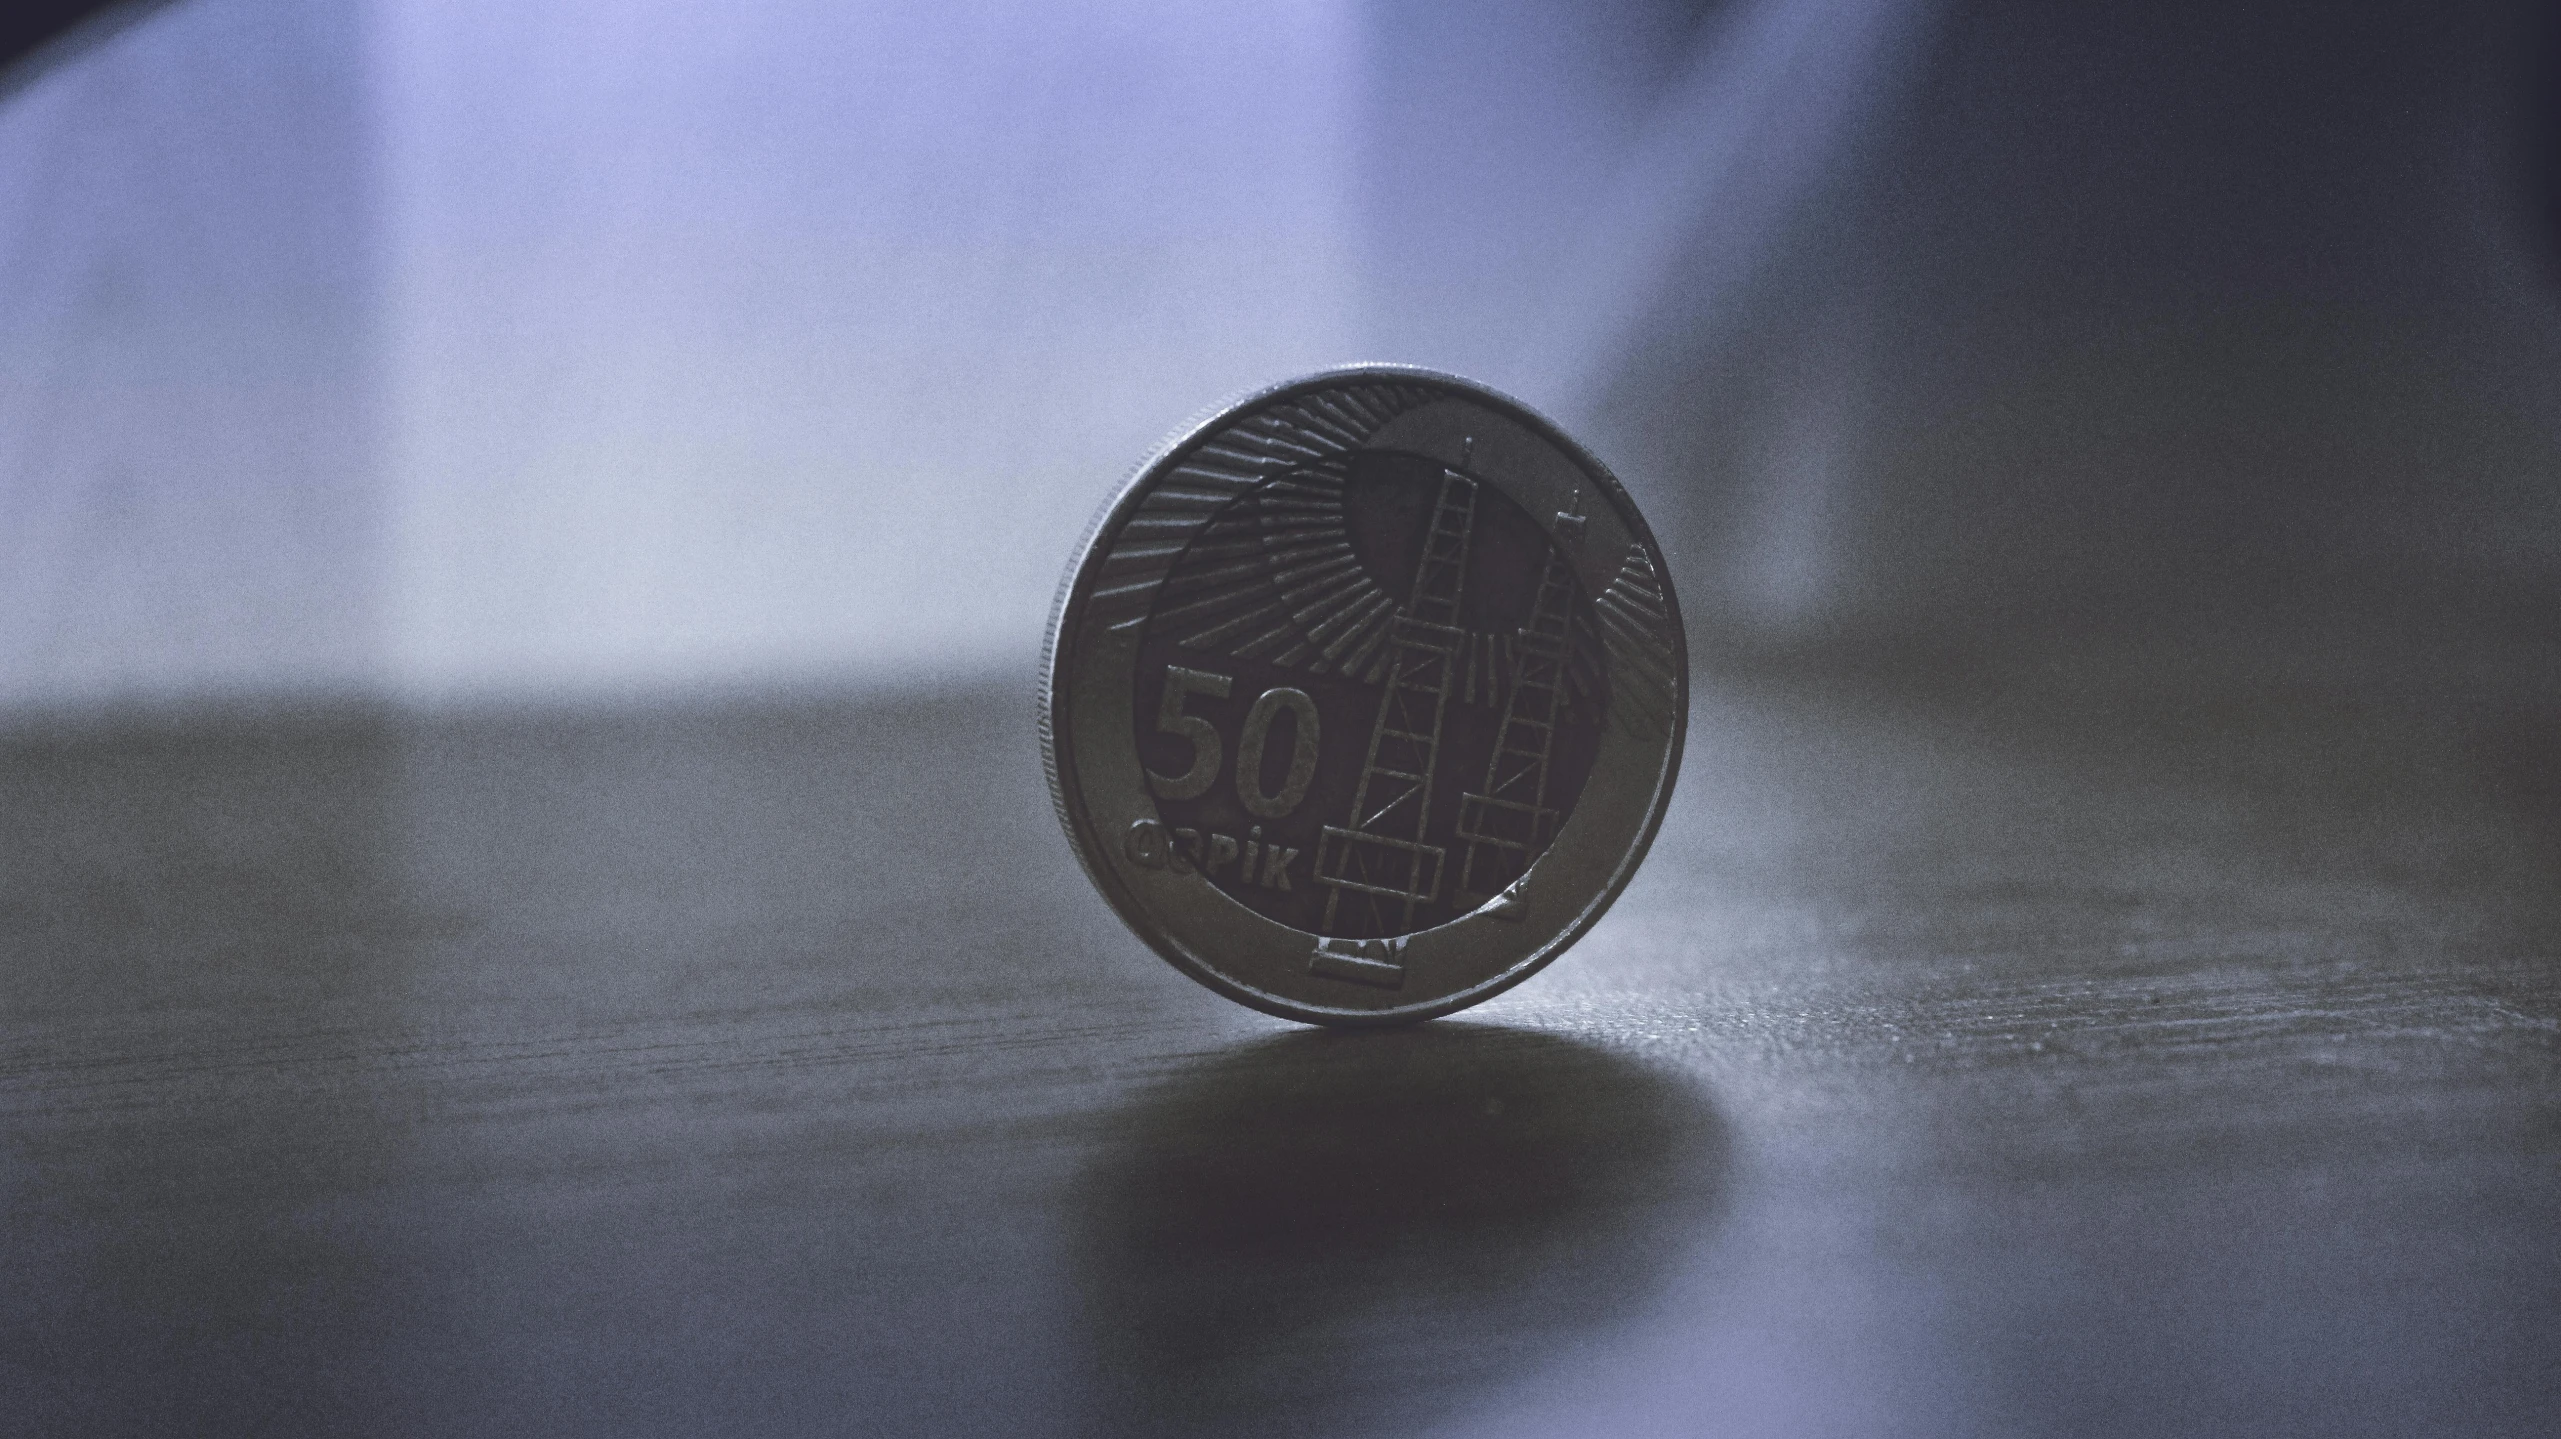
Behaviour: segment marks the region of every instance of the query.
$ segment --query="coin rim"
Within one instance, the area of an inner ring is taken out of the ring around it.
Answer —
[[[1341,1028],[1399,1027],[1457,1012],[1496,996],[1539,972],[1592,928],[1630,882],[1659,832],[1682,766],[1689,705],[1688,648],[1670,570],[1648,521],[1612,471],[1541,412],[1505,392],[1449,372],[1402,364],[1373,362],[1334,367],[1249,390],[1200,413],[1151,451],[1088,523],[1060,580],[1045,637],[1037,693],[1037,728],[1053,807],[1082,869],[1124,924],[1177,970],[1230,1000],[1280,1018]],[[1415,1004],[1384,1009],[1338,1010],[1293,1003],[1233,980],[1186,950],[1157,915],[1124,889],[1097,856],[1104,842],[1069,796],[1075,787],[1067,711],[1073,695],[1074,629],[1092,589],[1095,564],[1168,466],[1243,414],[1299,393],[1367,381],[1437,385],[1508,411],[1587,473],[1652,559],[1663,596],[1676,682],[1656,787],[1634,838],[1598,893],[1529,957],[1466,989]]]

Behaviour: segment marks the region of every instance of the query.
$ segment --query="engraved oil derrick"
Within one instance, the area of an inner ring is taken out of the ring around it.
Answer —
[[[1461,795],[1455,833],[1465,844],[1459,903],[1472,909],[1518,880],[1549,839],[1558,812],[1545,803],[1570,639],[1573,578],[1563,552],[1549,548],[1529,619],[1516,635],[1513,679],[1481,789]]]
[[[1322,925],[1324,935],[1393,935],[1413,929],[1416,908],[1439,899],[1446,851],[1425,842],[1432,785],[1456,658],[1467,635],[1458,622],[1477,499],[1477,481],[1456,469],[1444,467],[1408,602],[1393,620],[1379,708],[1346,825],[1322,827],[1315,878],[1329,889]]]

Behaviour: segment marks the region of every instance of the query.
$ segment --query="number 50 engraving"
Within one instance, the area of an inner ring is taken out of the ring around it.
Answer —
[[[1313,781],[1318,763],[1320,727],[1316,705],[1307,693],[1293,687],[1267,689],[1249,710],[1239,735],[1234,781],[1238,797],[1249,813],[1268,820],[1283,817],[1300,805]],[[1193,693],[1226,699],[1234,685],[1231,676],[1168,665],[1157,714],[1156,729],[1188,741],[1194,754],[1190,766],[1177,777],[1148,772],[1149,783],[1160,797],[1181,800],[1198,798],[1214,784],[1225,754],[1222,738],[1208,719],[1185,712],[1186,701]],[[1296,721],[1290,766],[1279,791],[1267,795],[1260,790],[1260,778],[1270,727],[1283,709],[1292,712]]]

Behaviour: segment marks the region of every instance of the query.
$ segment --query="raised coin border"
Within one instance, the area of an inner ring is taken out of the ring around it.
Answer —
[[[1330,369],[1251,392],[1213,410],[1157,448],[1087,529],[1055,600],[1041,671],[1038,717],[1044,764],[1060,822],[1086,872],[1124,922],[1179,971],[1228,998],[1285,1019],[1348,1027],[1404,1025],[1463,1010],[1529,978],[1588,931],[1626,886],[1659,830],[1680,767],[1688,707],[1687,647],[1667,568],[1650,528],[1609,469],[1535,410],[1493,389],[1448,373],[1401,365],[1367,364]],[[1547,849],[1505,900],[1392,941],[1330,941],[1253,913],[1200,876],[1150,864],[1120,841],[1137,821],[1158,818],[1131,736],[1136,657],[1154,590],[1173,561],[1152,562],[1166,544],[1124,542],[1128,524],[1168,482],[1197,487],[1208,466],[1188,464],[1210,445],[1273,431],[1294,401],[1357,385],[1396,394],[1400,406],[1356,447],[1388,443],[1457,462],[1468,445],[1474,471],[1547,526],[1591,595],[1601,596],[1626,567],[1643,565],[1660,599],[1660,653],[1640,676],[1620,644],[1605,646],[1613,694],[1590,779]],[[1400,991],[1340,978],[1372,956],[1457,987],[1403,1003]],[[1639,685],[1669,685],[1662,714],[1639,713]]]

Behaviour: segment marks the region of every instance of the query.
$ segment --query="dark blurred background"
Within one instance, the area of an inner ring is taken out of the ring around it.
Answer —
[[[1242,4],[176,0],[9,9],[0,37],[0,1429],[41,1434],[2543,1435],[2561,1403],[2561,19],[2534,3],[2082,5],[1833,0]],[[1686,765],[1658,844],[1612,912],[1559,964],[1456,1021],[1346,1038],[1251,1014],[1170,973],[1103,909],[1049,816],[1027,703],[1044,614],[1079,527],[1158,439],[1236,391],[1351,359],[1455,369],[1545,408],[1619,471],[1663,538],[1697,662]]]

